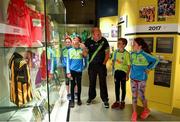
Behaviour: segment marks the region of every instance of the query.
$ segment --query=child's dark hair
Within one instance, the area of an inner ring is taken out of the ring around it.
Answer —
[[[127,39],[123,38],[118,38],[118,41],[122,41],[125,46],[127,45]]]
[[[143,50],[148,53],[150,54],[150,52],[149,48],[147,44],[144,40],[143,38],[138,37],[133,40],[140,46],[142,46],[142,50]]]
[[[82,41],[81,37],[77,36],[75,38],[77,37],[78,38],[80,43],[82,42]]]

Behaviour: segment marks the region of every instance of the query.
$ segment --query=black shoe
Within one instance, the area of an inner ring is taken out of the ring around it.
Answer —
[[[70,107],[73,108],[75,104],[74,105],[74,101],[70,101]]]
[[[109,108],[109,103],[108,102],[104,102],[104,106],[105,108]]]
[[[88,99],[86,103],[88,105],[90,105],[92,101],[91,99]]]
[[[80,105],[82,105],[82,101],[80,100],[78,100],[77,104]]]

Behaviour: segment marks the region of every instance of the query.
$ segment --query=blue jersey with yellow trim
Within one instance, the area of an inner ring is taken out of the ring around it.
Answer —
[[[68,51],[71,47],[72,49],[71,45],[70,47],[64,47],[62,50],[62,54],[61,59],[62,67],[66,67],[66,64],[68,55]]]
[[[70,73],[70,69],[71,70],[78,72],[82,72],[84,68],[83,62],[82,49],[80,48],[73,48],[69,49],[67,61],[66,69],[67,73]]]
[[[149,54],[142,50],[139,52],[132,52],[131,55],[131,69],[130,78],[136,80],[142,81],[146,81],[147,79],[147,75],[146,70],[154,69],[157,64],[158,64],[159,60],[155,57],[154,56]]]

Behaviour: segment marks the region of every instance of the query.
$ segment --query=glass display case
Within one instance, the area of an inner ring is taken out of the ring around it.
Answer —
[[[65,8],[62,0],[0,0],[0,65],[1,69],[0,76],[0,121],[49,121],[54,119],[52,114],[57,112],[57,103],[59,106],[63,99],[64,91],[63,93],[64,85],[64,77],[63,68],[61,68],[61,63],[60,59],[63,36],[60,32],[61,28],[57,25],[65,24]]]

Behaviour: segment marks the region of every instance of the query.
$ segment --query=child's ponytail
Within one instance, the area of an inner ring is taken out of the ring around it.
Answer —
[[[144,40],[143,38],[137,37],[139,38],[135,38],[134,41],[140,46],[142,46],[142,50],[143,50],[148,53],[150,54],[151,53],[147,44]]]

